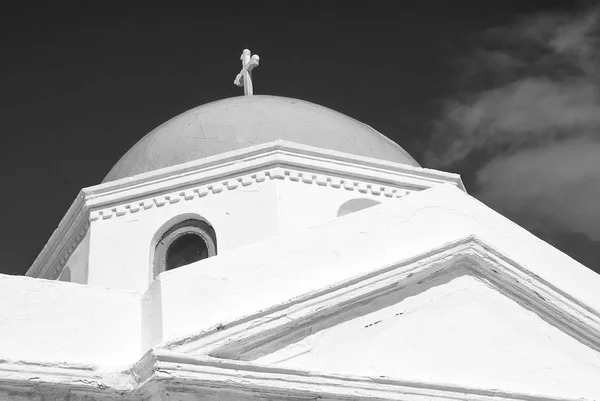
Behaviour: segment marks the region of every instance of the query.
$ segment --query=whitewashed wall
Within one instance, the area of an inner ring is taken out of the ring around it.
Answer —
[[[226,331],[231,323],[243,316],[260,320],[264,311],[300,297],[431,251],[470,235],[475,235],[502,252],[506,258],[514,260],[539,278],[587,305],[588,311],[600,312],[600,276],[591,271],[454,187],[446,185],[434,189],[413,194],[302,230],[291,231],[286,234],[237,248],[208,259],[161,274],[144,294],[92,286],[22,277],[0,276],[0,358],[53,363],[84,363],[111,367],[135,364],[146,351],[165,342],[188,338],[218,327]],[[461,324],[454,333],[445,333],[444,344],[467,350],[478,347],[485,351],[460,359],[455,352],[438,345],[431,350],[455,356],[454,366],[437,366],[429,373],[423,363],[413,378],[430,382],[448,377],[451,382],[459,379],[451,375],[457,372],[472,372],[477,363],[488,364],[478,372],[479,379],[466,383],[474,387],[483,384],[491,388],[496,370],[503,370],[502,383],[513,390],[539,395],[548,376],[561,382],[549,388],[564,396],[600,399],[598,388],[591,380],[600,370],[599,354],[550,328],[548,324],[479,283],[457,281],[458,287],[448,287],[435,296],[438,302],[433,310],[428,306],[433,298],[426,294],[413,298],[414,320],[408,331],[400,331],[423,352],[429,352],[428,342],[435,341],[436,323],[453,323],[442,319],[447,311],[457,317],[466,314],[476,315],[484,326],[477,336]],[[511,372],[514,363],[524,363],[517,372],[528,375],[528,380],[515,382]],[[158,217],[169,219],[168,207],[156,209],[155,229],[162,224]],[[356,366],[344,366],[348,373],[361,373],[359,359]],[[332,333],[329,341],[344,346],[340,336]],[[418,336],[418,327],[429,325],[428,335]],[[510,346],[513,358],[501,357],[506,346]],[[125,262],[112,271],[116,275],[128,266]],[[473,302],[487,309],[472,313]],[[335,370],[341,366],[314,365],[310,366]],[[362,328],[371,318],[353,322]],[[135,234],[133,230],[121,235],[121,241]],[[382,346],[377,352],[386,352],[392,348]],[[108,228],[104,233],[108,242],[111,233]],[[388,370],[397,366],[388,360]],[[507,336],[497,336],[502,328]],[[126,232],[126,219],[120,229]],[[276,230],[272,225],[265,235]],[[417,351],[410,358],[420,358]],[[120,222],[116,219],[99,223]],[[93,245],[95,232],[90,237]]]
[[[161,290],[147,293],[147,297],[160,295],[162,299],[162,340],[171,340],[198,332],[286,301],[292,298],[421,254],[474,234],[497,246],[510,257],[524,261],[534,273],[552,283],[556,283],[587,304],[600,310],[600,276],[575,261],[456,188],[444,186],[376,206],[300,231],[291,232],[276,238],[163,273],[155,284]],[[182,305],[193,305],[194,312],[191,316]]]
[[[98,219],[91,224],[89,284],[134,290],[144,292],[152,281],[152,267],[151,246],[153,239],[178,222],[190,218],[203,218],[212,225],[216,233],[219,254],[275,236],[278,232],[277,222],[276,187],[272,182],[267,181],[247,187],[240,187],[231,191],[226,190],[217,194],[209,194],[201,198],[170,204],[120,216],[115,216],[107,220]]]
[[[60,281],[62,281],[83,284],[87,284],[88,280],[89,264],[90,231],[88,230],[85,236],[76,248],[69,258],[59,278]]]
[[[140,295],[136,293],[55,281],[16,276],[0,275],[0,359],[8,359],[56,363],[79,363],[108,366],[118,366],[130,364],[139,358],[142,352],[140,335],[141,323]]]
[[[253,183],[247,186],[240,185],[233,189],[224,188],[220,193],[209,193],[203,197],[171,204],[167,202],[163,206],[93,221],[90,228],[88,284],[141,291],[145,291],[152,282],[152,242],[174,224],[188,218],[200,218],[209,222],[215,230],[217,238],[218,254],[223,254],[235,249],[337,218],[339,209],[346,201],[354,199],[369,199],[384,203],[394,199],[399,195],[387,196],[382,192],[375,195],[370,191],[359,191],[358,186],[347,189],[342,186],[320,185],[315,181],[309,183],[285,178]],[[368,183],[360,183],[361,188],[366,188]]]
[[[367,199],[385,203],[393,200],[396,198],[386,196],[382,193],[374,196],[370,191],[360,192],[356,189],[348,190],[341,186],[337,188],[319,185],[315,182],[305,183],[300,180],[296,181],[286,180],[278,182],[278,200],[277,198],[279,232],[283,234],[313,226],[337,218],[340,207],[346,202],[353,199]]]

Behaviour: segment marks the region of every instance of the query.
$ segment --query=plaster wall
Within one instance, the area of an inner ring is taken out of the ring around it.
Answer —
[[[137,293],[26,277],[0,276],[0,305],[11,305],[0,309],[0,359],[32,360],[41,363],[61,364],[65,362],[110,366],[131,365],[150,348],[164,342],[191,337],[215,328],[227,329],[231,322],[243,316],[260,316],[260,312],[399,262],[423,255],[469,235],[475,235],[547,282],[600,312],[599,276],[451,185],[442,185],[316,225],[275,237],[276,227],[262,233],[264,240],[235,248],[211,258],[161,274],[141,299]],[[568,382],[571,387],[561,387],[562,394],[600,399],[594,380],[599,368],[596,352],[567,338],[481,282],[457,281],[440,285],[437,293],[424,293],[410,300],[414,313],[402,314],[410,323],[402,331],[375,315],[350,323],[358,326],[382,320],[379,335],[362,337],[373,351],[396,351],[415,361],[415,375],[422,381],[431,382],[456,368],[444,364],[443,355],[453,357],[459,372],[480,375],[481,382],[466,383],[477,388],[488,379],[476,369],[484,366],[502,370],[503,385],[536,392],[546,376],[554,378],[556,387]],[[323,344],[340,344],[333,352],[346,352],[342,347],[353,345],[346,336],[353,330],[342,323]],[[417,343],[419,350],[404,349],[408,344],[390,344],[385,350],[381,345],[403,335]],[[530,379],[531,387],[518,377],[511,379],[506,373],[518,363],[526,364],[516,370]],[[355,365],[329,367],[355,373],[366,367]],[[403,369],[389,360],[383,366],[390,375],[400,374],[393,369]],[[125,264],[113,270],[111,275],[123,275],[129,267]],[[322,364],[326,349],[317,345],[318,362]],[[475,353],[481,347],[489,347],[479,355],[462,355],[460,349]],[[363,355],[358,361],[368,363],[374,355]],[[430,363],[440,363],[428,373],[425,368]],[[429,327],[420,339],[418,327]],[[573,385],[581,386],[580,392],[569,392]],[[271,187],[273,199],[277,199],[277,187]],[[418,350],[429,354],[421,362]],[[99,224],[120,221],[116,219],[103,220]],[[435,351],[441,356],[441,362],[435,362]],[[397,312],[382,307],[380,313]],[[175,209],[176,204],[155,210]],[[91,231],[90,244],[94,243],[95,232]],[[104,238],[109,241],[111,233],[108,229]]]
[[[351,191],[343,188],[336,188],[298,181],[286,180],[271,181],[275,192],[261,190],[264,195],[274,195],[274,198],[261,199],[262,204],[254,210],[268,205],[273,208],[268,213],[262,214],[256,211],[248,213],[247,219],[250,223],[241,222],[242,226],[238,227],[233,224],[229,229],[234,232],[243,233],[248,227],[242,224],[248,224],[252,227],[275,223],[277,229],[263,235],[263,240],[293,231],[305,229],[314,225],[337,218],[337,214],[341,206],[347,201],[353,199],[368,199],[380,202],[391,202],[398,198],[392,197],[387,197],[383,194],[376,196],[369,193],[361,193],[356,190]],[[163,338],[163,319],[164,313],[170,313],[163,310],[162,299],[162,276],[168,273],[163,273],[153,282],[143,298],[142,305],[144,317],[143,343],[146,350],[172,337]],[[203,270],[207,260],[193,264],[193,269]],[[267,221],[267,216],[271,215],[274,210],[277,214],[271,222]],[[221,242],[219,242],[219,256],[221,253]],[[297,242],[296,247],[302,248],[301,244]]]
[[[240,185],[231,190],[224,186],[222,192],[187,201],[182,201],[118,216],[114,215],[109,219],[99,219],[92,221],[89,237],[79,247],[84,250],[91,246],[89,267],[81,263],[77,264],[79,248],[72,257],[81,277],[89,284],[145,291],[152,282],[152,242],[175,223],[190,217],[204,218],[214,227],[217,235],[218,255],[292,231],[303,229],[338,217],[339,208],[348,200],[366,199],[378,202],[389,202],[396,199],[397,193],[386,195],[382,192],[366,190],[368,183],[354,181],[352,186],[345,188],[343,184],[337,186],[321,185],[313,180],[307,182],[289,177],[285,179],[273,179],[246,186]],[[398,193],[405,194],[405,190],[397,189]]]
[[[346,202],[353,199],[368,199],[383,203],[394,201],[396,197],[388,197],[383,194],[373,195],[370,191],[365,193],[360,192],[356,189],[350,190],[343,188],[334,188],[327,186],[322,186],[315,183],[294,182],[290,180],[278,182],[278,219],[279,229],[282,234],[296,230],[303,229],[337,218],[339,209]]]
[[[92,222],[90,228],[91,232],[89,274],[88,284],[144,292],[152,282],[152,264],[151,245],[153,240],[177,222],[193,217],[202,218],[209,222],[216,231],[218,254],[226,253],[234,249],[249,245],[277,235],[277,186],[271,181],[264,181],[245,187],[240,185],[235,189],[229,190],[225,187],[220,193],[215,194],[209,193],[205,196],[188,201],[179,202],[110,218],[106,220],[100,219]]]
[[[192,335],[230,322],[242,316],[250,316],[273,306],[375,270],[428,253],[432,250],[474,234],[498,249],[508,257],[517,260],[538,276],[600,311],[600,277],[596,274],[453,186],[441,186],[350,214],[301,231],[297,231],[161,274],[160,279],[162,342]],[[193,305],[194,310],[192,314],[182,305]]]
[[[88,278],[89,258],[90,236],[90,231],[88,230],[85,236],[76,248],[69,258],[62,271],[59,280],[64,281],[82,284],[87,284]]]
[[[464,274],[452,277],[444,277],[426,285],[415,285],[378,298],[354,311],[359,315],[349,320],[336,321],[335,315],[322,331],[311,330],[311,334],[303,338],[296,336],[293,342],[270,354],[254,360],[258,363],[347,375],[396,377],[409,381],[426,380],[430,382],[455,384],[468,387],[474,384],[481,388],[496,388],[511,392],[569,397],[575,394],[582,398],[599,399],[600,387],[590,385],[600,377],[600,353],[594,351],[503,294],[487,282],[476,277]]]
[[[161,273],[152,283],[141,299],[142,328],[141,335],[142,350],[146,351],[151,349],[163,342],[163,309],[162,304],[163,300],[161,292],[161,278],[165,273]],[[193,264],[197,267],[202,268],[201,262]]]
[[[141,326],[140,294],[135,293],[48,280],[16,276],[0,275],[0,359],[32,361],[39,363],[77,363],[111,367],[130,364],[140,358],[141,350],[140,336]]]

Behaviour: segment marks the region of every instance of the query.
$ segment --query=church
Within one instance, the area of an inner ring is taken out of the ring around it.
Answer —
[[[251,73],[260,60],[245,49],[236,84],[244,87],[244,95],[205,104],[172,118],[139,140],[112,168],[101,183],[81,190],[25,276],[0,275],[0,400],[100,400],[163,401],[262,400],[402,400],[409,401],[462,400],[483,401],[600,400],[600,276],[470,196],[458,175],[422,167],[403,149],[370,126],[327,108],[298,99],[253,94]]]

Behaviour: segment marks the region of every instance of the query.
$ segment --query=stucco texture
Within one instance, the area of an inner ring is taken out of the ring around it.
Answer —
[[[102,182],[107,182],[247,147],[281,139],[306,145],[415,166],[420,166],[404,149],[371,127],[336,111],[305,101],[282,97],[261,95],[236,97],[220,100],[197,107],[171,119],[142,138],[117,162]]]

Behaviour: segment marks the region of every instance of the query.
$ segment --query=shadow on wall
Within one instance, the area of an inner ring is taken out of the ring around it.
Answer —
[[[366,198],[360,198],[356,199],[352,199],[343,203],[338,210],[337,215],[339,217],[361,210],[370,207],[380,204],[381,202],[374,200]]]
[[[71,271],[70,267],[66,266],[61,273],[58,279],[58,281],[67,282],[71,282]]]

